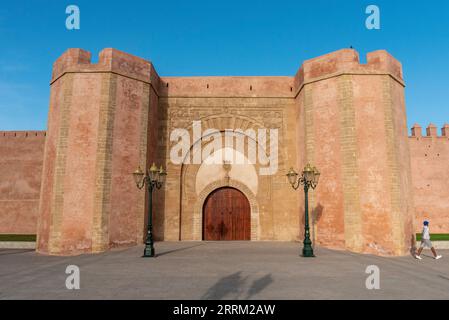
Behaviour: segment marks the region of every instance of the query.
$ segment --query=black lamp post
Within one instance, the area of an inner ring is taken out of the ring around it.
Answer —
[[[153,162],[153,164],[150,169],[145,174],[139,167],[133,174],[135,181],[136,185],[139,189],[143,189],[146,186],[149,192],[148,217],[148,222],[147,235],[145,243],[145,248],[143,257],[154,257],[155,254],[152,230],[153,229],[152,198],[154,188],[160,189],[165,181],[166,175],[168,174],[164,170],[162,165],[159,170]]]
[[[319,171],[314,167],[309,164],[307,164],[303,171],[301,176],[291,168],[287,174],[288,179],[293,189],[297,190],[300,185],[304,185],[305,201],[305,234],[303,252],[303,257],[315,257],[313,252],[312,243],[310,236],[309,220],[308,203],[308,194],[309,188],[315,189],[317,187],[320,175]]]

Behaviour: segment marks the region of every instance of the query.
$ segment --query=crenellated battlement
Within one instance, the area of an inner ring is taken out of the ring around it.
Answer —
[[[414,189],[415,217],[416,221],[430,220],[436,233],[446,233],[449,229],[449,213],[447,209],[447,200],[449,197],[449,190],[447,187],[447,182],[449,178],[449,124],[445,124],[441,129],[441,135],[439,134],[437,126],[431,123],[426,128],[424,134],[422,128],[419,124],[413,125],[409,139],[410,156],[412,177],[412,181]]]
[[[0,138],[25,138],[29,137],[32,138],[36,137],[41,138],[45,138],[46,136],[46,131],[0,131]]]
[[[358,75],[370,74],[389,75],[404,86],[402,67],[401,63],[386,51],[382,50],[371,52],[367,54],[367,64],[360,63],[359,54],[355,49],[342,49],[316,58],[304,61],[295,76],[294,83],[296,91],[300,90],[303,85],[308,83],[344,74],[360,74]]]
[[[111,72],[127,77],[151,84],[158,91],[160,80],[158,75],[151,62],[146,60],[115,49],[109,48],[103,49],[99,54],[99,61],[95,64],[91,63],[91,53],[82,49],[72,48],[66,51],[57,59],[53,65],[52,79],[50,83],[53,83],[66,73],[88,73]]]
[[[433,138],[431,137],[447,138],[449,141],[449,124],[445,124],[441,129],[441,135],[438,135],[438,131],[436,126],[431,123],[427,126],[426,130],[426,134],[427,135],[423,136],[422,127],[418,124],[414,124],[411,129],[411,134],[410,138],[413,138],[418,139],[422,137],[426,137]]]
[[[342,49],[319,57],[304,61],[294,77],[287,76],[283,77],[165,77],[161,79],[154,68],[152,62],[112,48],[103,49],[99,54],[99,61],[95,65],[91,61],[91,53],[81,49],[73,48],[68,50],[54,62],[51,84],[67,73],[80,73],[111,72],[151,84],[159,96],[200,96],[211,97],[215,96],[250,97],[296,97],[298,93],[305,84],[344,74],[375,75],[389,75],[404,85],[401,63],[384,50],[367,53],[367,64],[360,63],[359,54],[355,49]]]

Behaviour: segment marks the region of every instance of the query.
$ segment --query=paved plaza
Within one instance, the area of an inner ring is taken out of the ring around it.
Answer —
[[[69,257],[42,256],[31,250],[15,250],[0,249],[0,299],[449,299],[449,251],[440,251],[444,258],[436,261],[430,257],[430,252],[426,250],[423,261],[417,261],[411,257],[389,258],[355,254],[347,252],[316,248],[316,258],[306,259],[299,256],[300,243],[269,242],[162,242],[156,244],[157,258],[142,259],[143,246],[111,251],[103,254]],[[80,290],[67,290],[65,284],[67,275],[65,271],[68,265],[77,265],[80,270]],[[368,275],[365,271],[371,264],[380,268],[380,290],[368,290],[365,285]]]

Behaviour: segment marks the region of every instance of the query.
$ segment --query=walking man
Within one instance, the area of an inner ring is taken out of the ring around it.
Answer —
[[[425,247],[430,248],[434,256],[434,259],[438,260],[439,259],[443,257],[441,255],[437,255],[436,251],[432,244],[430,240],[429,223],[428,221],[424,221],[424,225],[422,233],[422,238],[420,247],[416,255],[415,254],[415,259],[422,260],[422,257],[420,256],[422,252]]]

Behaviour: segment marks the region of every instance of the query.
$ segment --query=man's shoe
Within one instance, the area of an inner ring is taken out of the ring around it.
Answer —
[[[443,256],[439,255],[435,257],[435,260],[441,259],[442,257]]]
[[[421,259],[423,258],[418,255],[416,255],[415,258],[419,260],[423,260]]]

